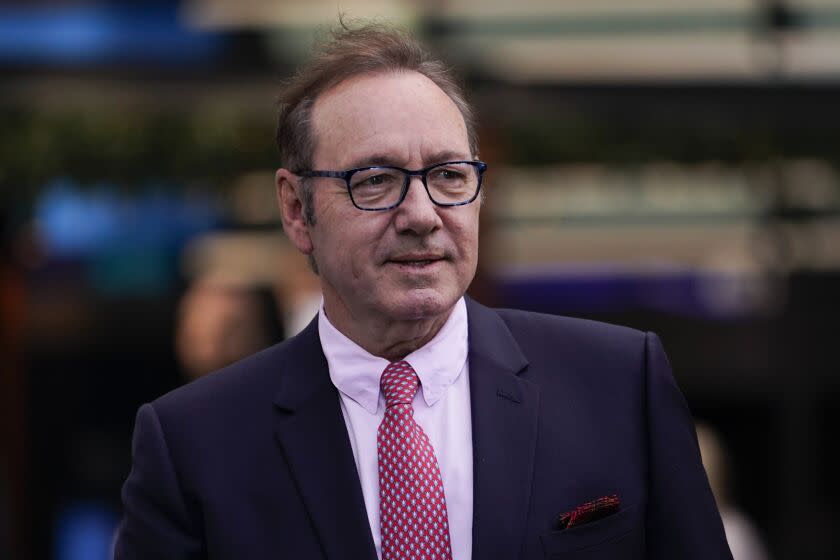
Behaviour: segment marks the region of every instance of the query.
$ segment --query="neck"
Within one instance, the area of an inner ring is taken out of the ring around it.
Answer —
[[[441,315],[425,318],[392,321],[373,318],[361,318],[351,316],[347,313],[342,313],[341,306],[331,306],[325,299],[324,310],[331,324],[344,335],[369,353],[392,362],[398,361],[427,343],[438,333],[449,317],[454,306]]]

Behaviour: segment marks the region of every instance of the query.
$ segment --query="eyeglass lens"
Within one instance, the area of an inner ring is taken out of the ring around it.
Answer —
[[[400,199],[407,174],[400,170],[386,167],[375,167],[355,172],[350,179],[350,190],[355,204],[362,208],[371,209],[385,208],[396,204]],[[479,182],[479,170],[469,163],[446,163],[427,170],[426,184],[433,201],[440,204],[456,204],[468,201],[475,195]]]

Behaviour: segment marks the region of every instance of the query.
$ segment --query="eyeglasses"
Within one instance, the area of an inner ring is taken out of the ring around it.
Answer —
[[[296,173],[301,177],[326,177],[344,180],[353,205],[360,210],[371,211],[390,210],[400,205],[406,197],[412,176],[419,176],[431,201],[438,206],[449,207],[469,204],[477,198],[487,164],[480,161],[452,161],[436,164],[417,170],[410,170],[389,166],[376,166],[357,168],[344,171],[330,171],[308,170]]]

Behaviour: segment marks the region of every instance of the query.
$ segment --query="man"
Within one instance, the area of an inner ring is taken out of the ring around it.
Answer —
[[[421,558],[708,559],[731,558],[700,460],[692,423],[656,335],[591,322],[513,311],[494,311],[463,297],[476,269],[481,180],[485,165],[479,161],[470,110],[448,71],[407,36],[375,26],[340,32],[287,87],[283,95],[278,139],[284,166],[275,177],[285,233],[317,270],[324,295],[320,314],[300,335],[141,407],[136,421],[133,468],[123,490],[125,517],[116,542],[116,559],[261,558]]]

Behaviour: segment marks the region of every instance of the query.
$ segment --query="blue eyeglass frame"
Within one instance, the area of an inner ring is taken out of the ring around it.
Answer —
[[[483,181],[483,175],[487,168],[487,164],[479,160],[457,160],[433,164],[418,170],[410,170],[394,166],[378,165],[361,167],[343,171],[309,170],[300,171],[295,174],[301,177],[321,177],[343,179],[352,203],[358,209],[364,211],[387,211],[397,207],[405,200],[412,176],[419,176],[429,198],[435,205],[443,207],[455,207],[472,203],[478,197]],[[350,180],[355,173],[372,169],[388,169],[400,171],[406,175],[399,199],[392,205],[379,208],[362,208],[354,200],[350,184]],[[478,170],[478,183],[474,194],[469,200],[455,203],[440,203],[433,199],[427,184],[427,174],[431,169],[449,164],[470,164]]]

